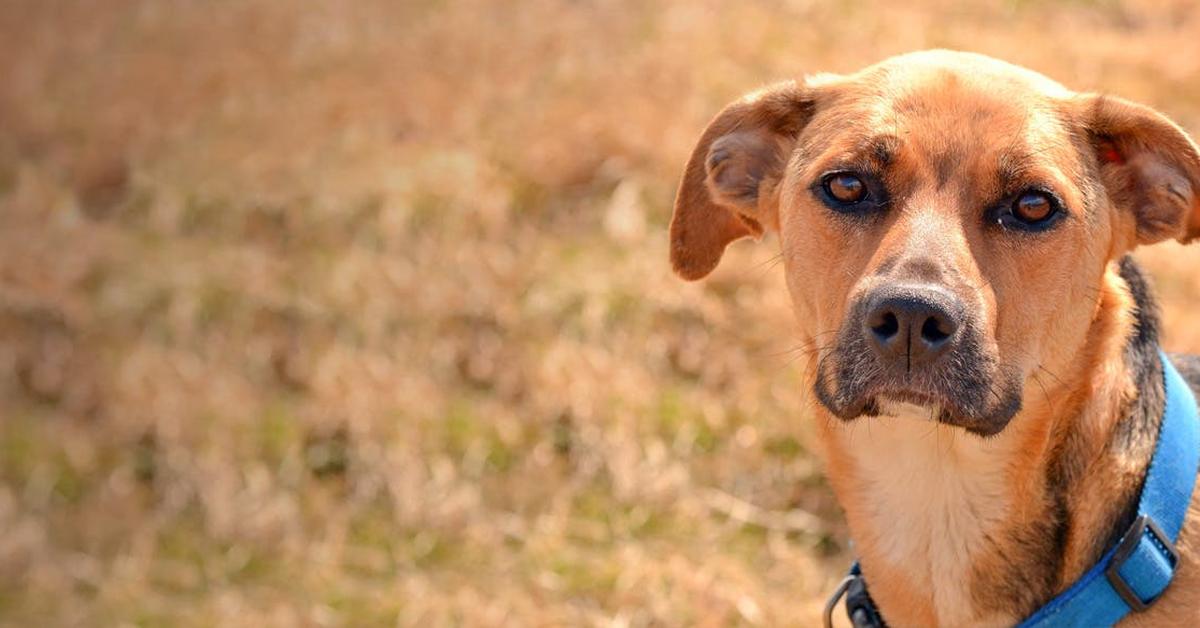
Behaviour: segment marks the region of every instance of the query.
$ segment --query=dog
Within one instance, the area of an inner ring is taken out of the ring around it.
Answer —
[[[684,280],[702,279],[715,268],[729,242],[777,233],[787,285],[807,359],[806,379],[819,447],[834,494],[844,511],[869,593],[884,621],[895,626],[1013,625],[1028,617],[1086,573],[1131,527],[1164,412],[1164,368],[1158,348],[1159,314],[1147,280],[1129,254],[1141,245],[1200,237],[1200,152],[1182,128],[1151,108],[1113,96],[1074,92],[1041,74],[978,54],[926,50],[894,57],[850,75],[819,74],[758,90],[725,107],[704,130],[685,167],[669,229],[671,266]],[[1200,618],[1200,504],[1194,491],[1178,543],[1175,579],[1152,607],[1124,619],[1125,625],[1195,624]],[[1200,390],[1200,359],[1172,355],[1171,363],[1193,389]]]

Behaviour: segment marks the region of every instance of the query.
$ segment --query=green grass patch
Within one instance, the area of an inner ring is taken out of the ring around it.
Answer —
[[[804,447],[797,438],[789,435],[775,435],[764,439],[763,448],[764,452],[768,455],[786,460],[792,460],[800,457],[806,454]]]

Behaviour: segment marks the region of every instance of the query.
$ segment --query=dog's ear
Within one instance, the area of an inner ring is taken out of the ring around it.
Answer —
[[[1136,222],[1136,243],[1149,244],[1172,238],[1185,243],[1200,236],[1200,152],[1185,131],[1163,115],[1148,107],[1111,96],[1083,95],[1079,102],[1092,145],[1099,163],[1102,182],[1117,209],[1132,211]]]
[[[810,89],[802,83],[791,81],[754,93],[728,106],[709,123],[688,160],[676,198],[670,230],[670,255],[673,268],[684,279],[695,280],[706,276],[716,267],[728,243],[745,236],[761,236],[765,229],[776,229],[778,222],[778,185],[798,134],[811,116],[813,105]]]

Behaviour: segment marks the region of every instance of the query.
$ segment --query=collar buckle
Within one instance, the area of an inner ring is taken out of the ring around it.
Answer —
[[[1158,599],[1172,579],[1179,555],[1171,539],[1148,514],[1139,514],[1120,542],[1109,564],[1105,570],[1105,575],[1114,589],[1131,610],[1141,613]],[[1140,593],[1134,589],[1127,577],[1134,580],[1155,590]],[[1132,573],[1122,574],[1120,570],[1127,565]],[[1148,592],[1147,600],[1141,597]]]
[[[823,615],[823,624],[824,628],[833,628],[833,615],[841,599],[845,596],[851,585],[859,576],[852,573],[844,578],[826,604]]]
[[[887,624],[883,619],[869,593],[859,565],[855,562],[846,578],[844,578],[826,604],[823,617],[823,624],[825,628],[833,628],[832,617],[839,602],[844,598],[846,614],[854,628],[886,628]]]

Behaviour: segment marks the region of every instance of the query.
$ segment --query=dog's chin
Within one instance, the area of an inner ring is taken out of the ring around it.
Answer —
[[[939,423],[955,425],[959,422],[955,419],[962,414],[954,406],[953,401],[943,396],[910,390],[883,390],[870,395],[870,400],[862,404],[863,410],[859,416],[883,417],[910,420],[927,423]]]
[[[923,396],[907,396],[877,395],[874,406],[877,410],[879,416],[883,416],[901,419],[913,420],[921,422],[946,422],[943,417],[944,407],[943,403],[931,397]]]
[[[979,409],[963,407],[949,396],[929,393],[922,391],[889,389],[875,391],[859,396],[850,403],[838,404],[831,396],[818,393],[817,397],[832,414],[847,422],[866,417],[881,419],[896,419],[957,427],[980,437],[994,436],[1003,431],[1017,411],[1019,404],[1006,404],[996,409],[985,408]]]

